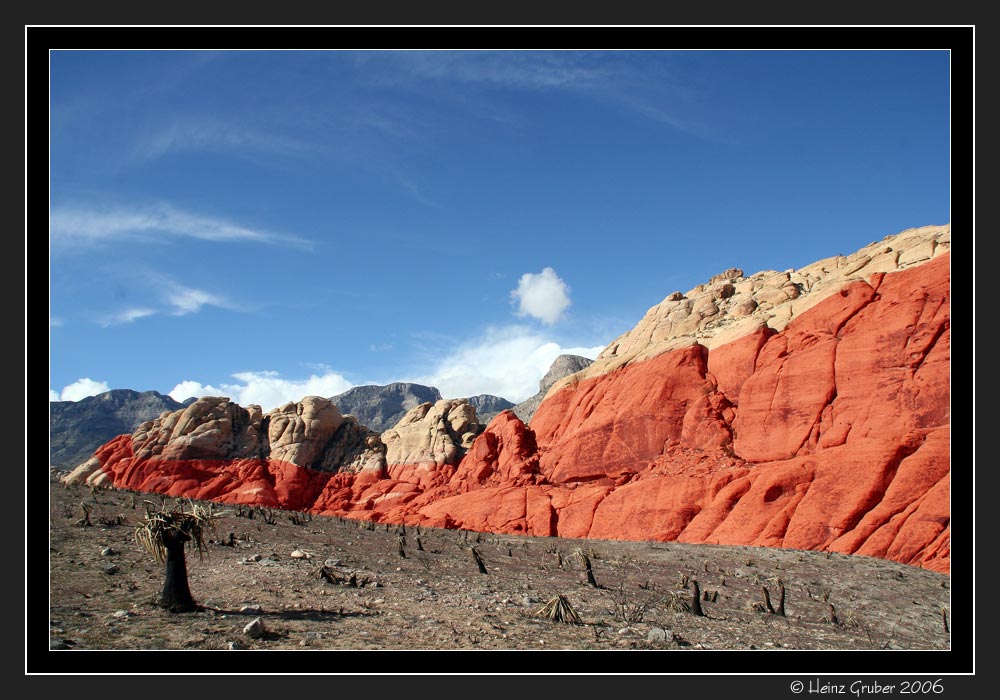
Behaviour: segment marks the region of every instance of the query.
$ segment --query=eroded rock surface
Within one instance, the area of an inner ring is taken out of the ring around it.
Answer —
[[[891,236],[852,255],[829,258],[797,271],[757,273],[748,277],[733,268],[685,294],[674,292],[603,352],[596,362],[552,383],[528,425],[512,411],[501,412],[484,429],[466,400],[427,402],[415,407],[380,438],[344,416],[327,400],[312,396],[261,416],[259,407],[242,408],[224,399],[203,399],[107,443],[67,478],[93,483],[386,521],[535,535],[759,545],[866,554],[947,572],[950,565],[950,232],[948,227],[926,227]]]

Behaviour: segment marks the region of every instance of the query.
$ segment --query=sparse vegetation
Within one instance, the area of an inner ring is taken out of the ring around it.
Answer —
[[[76,521],[75,525],[79,527],[92,527],[92,523],[90,519],[90,506],[85,502],[80,504],[83,513],[83,517]]]
[[[134,534],[136,543],[159,562],[165,564],[165,578],[159,601],[160,606],[172,612],[190,612],[198,608],[190,592],[186,565],[185,546],[191,544],[200,554],[207,549],[204,540],[204,533],[213,526],[213,522],[220,514],[209,505],[190,503],[187,511],[165,509],[154,513],[147,512],[145,519],[137,525]]]
[[[560,594],[555,596],[541,609],[536,614],[542,618],[558,622],[566,623],[581,624],[581,620],[570,603],[563,595]]]
[[[473,560],[476,564],[478,568],[480,574],[488,574],[488,572],[484,562],[478,550],[474,547],[470,547],[469,549],[471,556]]]
[[[590,557],[586,554],[582,548],[576,548],[575,553],[582,564],[585,572],[586,582],[590,585],[596,588],[599,587],[593,573]]]
[[[700,593],[700,587],[697,580],[693,580],[692,585],[694,590],[690,609],[692,613],[697,616],[704,616],[705,614],[701,606]]]
[[[186,571],[199,604],[193,614],[173,615],[161,606],[165,567],[138,545],[131,527],[97,525],[126,511],[133,494],[102,489],[95,504],[85,489],[53,487],[51,503],[51,629],[57,644],[69,639],[75,649],[227,649],[231,642],[252,649],[518,649],[548,649],[733,649],[777,647],[788,649],[947,649],[950,644],[947,576],[878,559],[759,548],[528,537],[483,533],[475,546],[476,533],[414,526],[384,528],[384,523],[317,516],[296,525],[288,511],[272,511],[275,523],[267,526],[268,509],[237,508],[219,537],[186,542],[185,548],[209,553],[204,562]],[[148,512],[187,513],[197,504],[146,493]],[[267,635],[250,639],[242,628],[258,616],[266,626]],[[557,591],[567,602],[549,619],[540,614]],[[85,501],[93,527],[74,527]],[[577,549],[589,559],[598,587],[586,581],[586,566]],[[490,575],[477,574],[473,546]],[[762,587],[768,588],[774,614],[767,612]],[[787,591],[788,617],[782,617],[782,587]],[[564,552],[562,570],[553,564],[555,551]],[[752,558],[757,584],[742,564]],[[292,557],[295,550],[311,553],[311,558]],[[694,613],[695,599],[705,616]],[[570,624],[553,624],[560,615]],[[403,540],[406,557],[397,556]]]

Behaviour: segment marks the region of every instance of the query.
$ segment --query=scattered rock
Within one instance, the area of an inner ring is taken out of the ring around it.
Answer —
[[[119,573],[121,569],[116,565],[112,564],[104,567],[103,572],[108,575],[113,575]]]
[[[266,628],[261,618],[257,617],[243,628],[243,633],[250,638],[257,639],[263,636],[266,632]]]
[[[240,650],[245,648],[238,642],[236,641],[228,641],[225,645],[225,650]]]
[[[647,633],[647,641],[652,642],[664,642],[672,638],[672,633],[660,627],[654,627]]]
[[[260,615],[263,611],[261,606],[257,605],[245,605],[240,608],[239,612],[242,614],[251,615]]]
[[[119,610],[112,614],[113,618],[121,619],[125,619],[134,615],[129,611],[123,610]]]
[[[297,549],[292,551],[290,555],[292,559],[311,559],[311,555],[303,550]]]
[[[100,556],[110,556],[118,554],[112,547],[108,546],[101,549]]]

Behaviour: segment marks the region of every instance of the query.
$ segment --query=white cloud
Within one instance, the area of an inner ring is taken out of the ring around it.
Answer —
[[[617,76],[607,68],[604,61],[595,60],[594,56],[572,52],[421,52],[417,51],[403,54],[381,53],[360,55],[355,59],[362,65],[377,61],[385,62],[396,70],[381,75],[381,81],[392,83],[411,77],[423,80],[446,80],[461,84],[471,84],[533,90],[565,89],[570,90],[588,90],[605,86]]]
[[[191,380],[184,380],[176,385],[168,394],[172,398],[177,401],[182,402],[191,397],[214,396],[227,395],[225,391],[210,385],[204,385],[198,382]]]
[[[245,128],[233,123],[219,123],[204,118],[194,119],[189,118],[174,121],[147,135],[135,144],[132,154],[139,159],[155,159],[174,152],[185,151],[234,152],[244,156],[252,151],[281,155],[300,155],[309,153],[308,145],[298,140],[271,133]]]
[[[435,369],[422,376],[407,381],[436,386],[447,399],[486,394],[498,395],[516,403],[527,399],[538,391],[539,382],[559,354],[574,354],[594,359],[604,346],[566,347],[524,326],[508,326],[489,329],[481,336],[461,345],[440,360]]]
[[[130,323],[141,318],[151,316],[156,314],[155,310],[147,308],[133,308],[108,316],[98,319],[97,323],[103,327]]]
[[[100,381],[95,381],[88,378],[81,378],[65,387],[56,399],[56,393],[50,389],[50,400],[71,401],[78,401],[87,397],[110,391],[110,388],[106,382]]]
[[[202,306],[209,305],[229,309],[233,308],[232,304],[221,296],[205,291],[177,285],[167,291],[167,301],[174,309],[170,315],[179,316],[198,312]]]
[[[169,309],[165,310],[146,307],[136,307],[98,318],[97,323],[103,327],[125,324],[140,319],[163,313],[168,313],[173,316],[182,316],[198,312],[206,305],[231,310],[238,310],[238,306],[224,297],[214,293],[184,286],[165,276],[149,273],[146,280],[161,286],[159,292]]]
[[[304,238],[249,227],[224,219],[182,211],[168,204],[148,207],[123,207],[100,209],[61,207],[53,210],[50,217],[50,230],[54,242],[84,244],[124,238],[155,238],[158,242],[172,236],[218,242],[234,242],[241,241],[277,245],[288,245],[308,250],[312,249],[312,243]]]
[[[179,402],[193,396],[224,396],[244,407],[250,404],[260,405],[265,412],[289,402],[296,402],[309,395],[328,397],[342,393],[354,385],[337,372],[329,371],[322,374],[312,374],[308,378],[295,380],[282,378],[276,371],[260,371],[256,372],[242,372],[231,375],[238,381],[234,383],[223,383],[218,386],[207,385],[191,380],[185,380],[177,384],[168,394]]]
[[[569,288],[551,267],[546,267],[539,274],[527,273],[521,276],[517,289],[511,291],[511,298],[518,303],[518,316],[532,316],[550,325],[559,320],[563,313],[570,305]]]

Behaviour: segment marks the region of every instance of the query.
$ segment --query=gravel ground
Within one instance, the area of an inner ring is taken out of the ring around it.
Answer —
[[[185,505],[157,495],[63,486],[54,482],[50,488],[49,633],[51,649],[98,650],[706,650],[948,650],[950,643],[950,576],[883,560],[807,551],[749,547],[527,537],[412,527],[405,528],[290,512],[228,508],[206,537],[207,552],[187,551],[190,588],[201,609],[191,613],[170,613],[157,606],[164,568],[135,544],[134,527],[144,516],[144,499],[155,509]],[[560,602],[565,622],[547,617],[546,605]],[[80,526],[84,504],[88,504],[91,526]],[[478,552],[487,573],[481,573],[471,550]],[[784,615],[780,614],[780,587],[785,590]],[[693,611],[696,589],[703,616]],[[766,588],[774,613],[767,610]],[[587,560],[594,580],[587,581]]]

